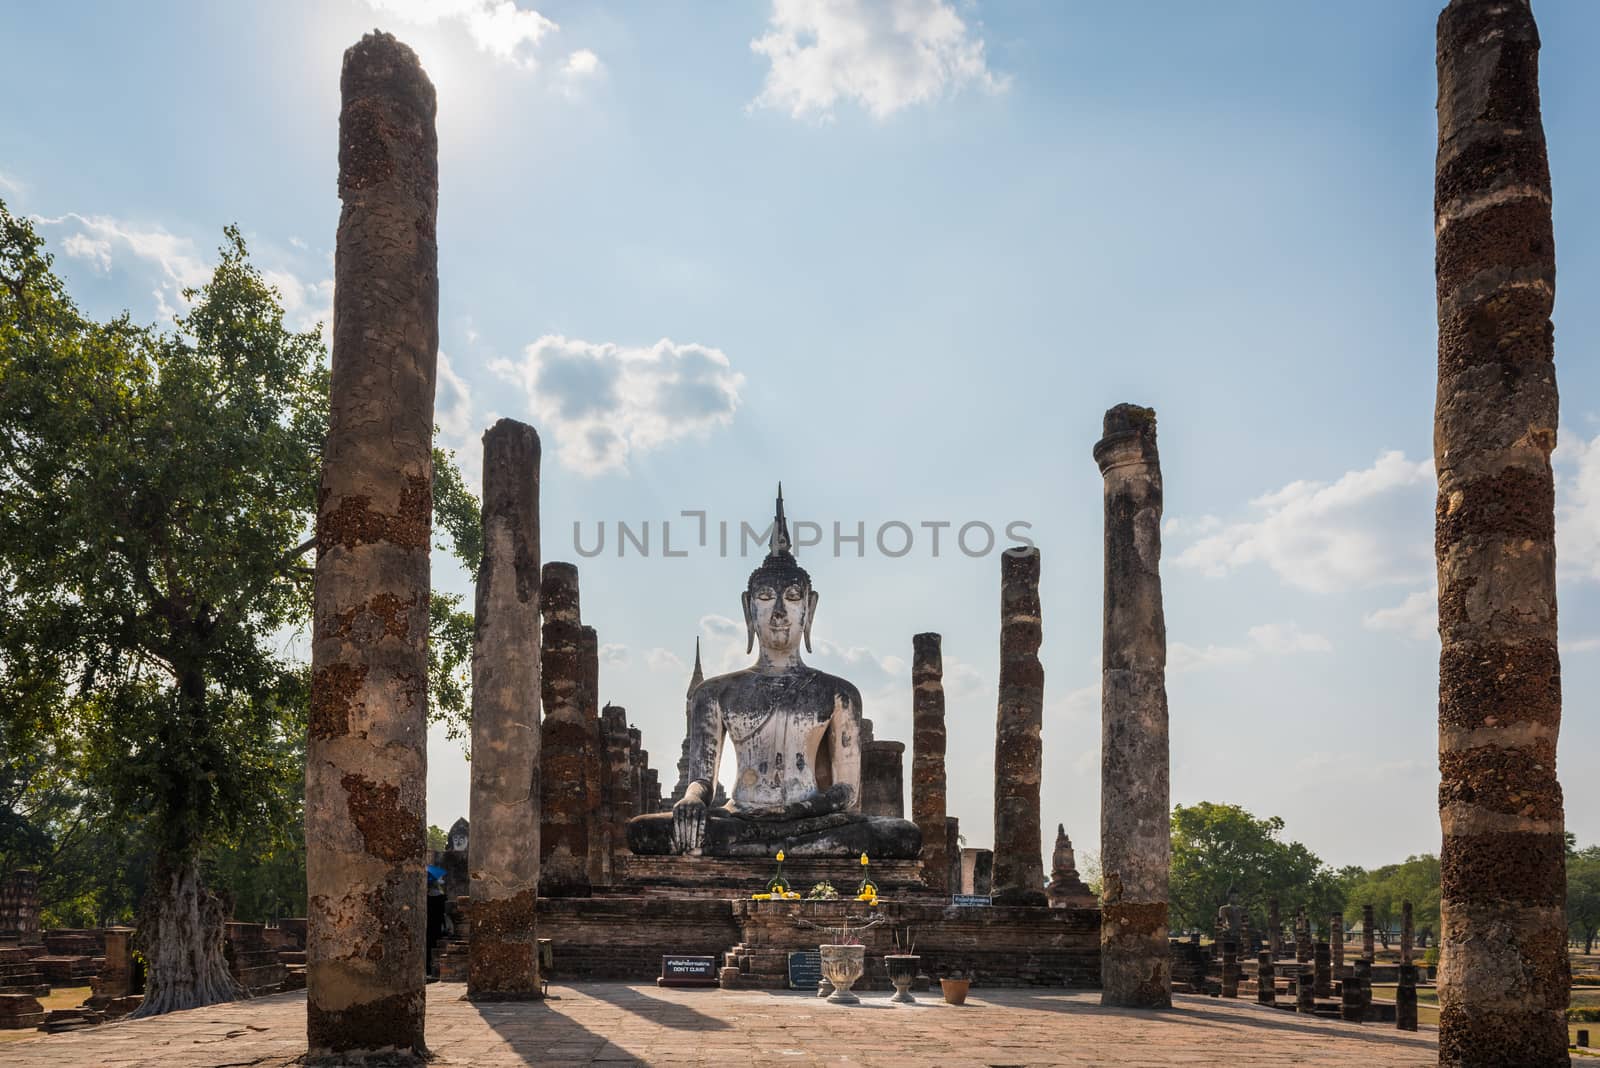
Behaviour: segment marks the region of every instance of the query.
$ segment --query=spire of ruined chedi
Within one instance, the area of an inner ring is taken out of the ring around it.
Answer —
[[[1165,688],[1166,638],[1159,568],[1163,494],[1153,410],[1123,403],[1106,411],[1103,436],[1092,452],[1104,479],[1104,620],[1102,660],[1102,780],[1101,839],[1103,880],[1102,933],[1102,1004],[1127,1007],[1168,1007],[1171,1003],[1167,928],[1170,831],[1168,712]]]
[[[539,439],[532,426],[502,418],[484,436],[482,523],[483,551],[477,575],[472,670],[472,743],[469,852],[470,920],[467,988],[469,999],[532,999],[540,996],[535,916],[540,867],[540,731],[538,703],[533,699],[540,681]]]
[[[947,884],[950,859],[947,855],[946,808],[946,747],[945,708],[942,680],[941,636],[935,632],[914,635],[912,668],[913,704],[912,820],[921,832],[920,856],[925,884],[936,893],[952,892]]]
[[[680,756],[677,766],[678,778],[672,792],[671,802],[675,803],[683,798],[689,782],[689,727],[692,699],[695,691],[704,680],[701,657],[700,641],[697,637],[693,670],[685,696],[685,727],[684,736],[680,749]]]
[[[1043,669],[1037,653],[1043,638],[1039,592],[1040,552],[1035,546],[1007,548],[1001,555],[1001,651],[995,759],[994,858],[994,898],[996,904],[1047,906],[1040,849],[1040,782],[1042,753]]]
[[[308,919],[307,1036],[312,1057],[385,1049],[424,1054],[425,793],[433,422],[438,331],[436,103],[434,89],[411,50],[388,35],[374,32],[346,51],[341,79],[339,190],[342,205],[337,234],[329,422],[319,488],[306,787]]]
[[[1058,824],[1058,832],[1052,857],[1052,871],[1046,893],[1051,908],[1097,908],[1098,901],[1080,877],[1075,865],[1075,852],[1063,824]]]
[[[1438,126],[1435,197],[1438,381],[1434,434],[1438,488],[1435,537],[1441,646],[1439,696],[1441,855],[1440,1065],[1567,1065],[1569,969],[1566,947],[1564,811],[1555,765],[1562,699],[1558,658],[1553,485],[1550,454],[1556,444],[1558,407],[1551,320],[1555,277],[1550,180],[1537,82],[1539,37],[1527,0],[1453,0],[1439,17],[1437,30]]]
[[[583,626],[581,622],[579,574],[575,565],[565,562],[545,563],[541,578],[542,668],[539,685],[543,708],[540,791],[541,800],[540,893],[546,896],[587,896],[591,891],[591,850],[600,798],[600,756],[598,727],[586,716]]]

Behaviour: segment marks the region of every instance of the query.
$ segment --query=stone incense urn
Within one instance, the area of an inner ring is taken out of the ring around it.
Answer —
[[[915,1003],[915,998],[908,992],[915,979],[920,962],[920,956],[909,954],[888,954],[884,958],[889,978],[896,992],[889,1000],[898,1003]]]
[[[824,944],[819,947],[822,971],[834,989],[827,1001],[837,1004],[859,1004],[859,999],[850,989],[863,974],[865,961],[865,947],[861,945],[832,945]]]

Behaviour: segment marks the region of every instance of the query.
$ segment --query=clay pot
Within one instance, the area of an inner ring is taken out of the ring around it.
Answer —
[[[970,979],[955,979],[945,978],[940,981],[945,1001],[953,1005],[963,1005],[967,997],[970,985]]]
[[[889,1000],[899,1003],[913,1003],[916,1001],[908,991],[915,979],[920,961],[920,956],[907,954],[889,954],[884,957],[889,979],[897,992]]]
[[[827,999],[831,1004],[859,1004],[859,998],[849,990],[863,973],[865,961],[865,946],[859,945],[823,945],[819,946],[822,971],[834,988],[834,992]]]

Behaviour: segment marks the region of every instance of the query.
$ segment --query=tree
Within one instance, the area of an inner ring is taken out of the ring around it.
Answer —
[[[149,846],[150,870],[138,917],[140,944],[150,966],[141,1016],[237,997],[221,948],[225,903],[206,886],[204,867],[227,869],[227,853],[285,840],[284,828],[298,827],[307,687],[305,667],[282,653],[283,637],[310,620],[312,525],[328,401],[326,357],[319,333],[286,330],[278,296],[251,264],[239,230],[229,227],[211,280],[185,295],[192,307],[170,332],[134,325],[127,314],[103,324],[84,317],[71,301],[32,227],[0,206],[0,621],[0,711],[11,739],[42,723],[76,747],[84,791],[119,819],[135,823]],[[433,715],[459,723],[467,712],[463,670],[470,648],[470,618],[452,597],[434,596]],[[438,454],[444,529],[466,536],[457,553],[475,551],[461,516],[478,510],[447,458]]]
[[[1439,861],[1432,854],[1409,856],[1405,862],[1376,868],[1353,880],[1346,888],[1346,922],[1352,926],[1362,918],[1364,905],[1372,904],[1377,937],[1386,948],[1390,945],[1390,932],[1400,926],[1404,902],[1412,902],[1414,927],[1420,933],[1438,931],[1441,895]]]
[[[1567,913],[1570,932],[1583,941],[1585,954],[1592,953],[1595,941],[1600,932],[1600,846],[1591,846],[1581,850],[1569,849],[1567,867]]]
[[[1170,906],[1173,928],[1209,928],[1214,922],[1218,908],[1229,903],[1230,890],[1235,904],[1249,912],[1252,926],[1259,931],[1266,927],[1269,899],[1278,897],[1285,916],[1304,903],[1314,921],[1343,909],[1339,878],[1302,844],[1279,839],[1284,825],[1280,817],[1258,819],[1237,805],[1202,802],[1192,806],[1174,805],[1171,828]]]

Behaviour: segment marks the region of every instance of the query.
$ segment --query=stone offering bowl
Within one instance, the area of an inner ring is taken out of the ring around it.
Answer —
[[[865,961],[865,946],[858,945],[823,945],[819,946],[822,971],[834,988],[834,992],[826,999],[833,1004],[859,1004],[859,999],[850,989],[863,974]]]
[[[890,980],[896,992],[889,1000],[898,1003],[915,1003],[915,998],[908,992],[915,979],[920,962],[920,956],[908,954],[889,954],[884,958]]]

